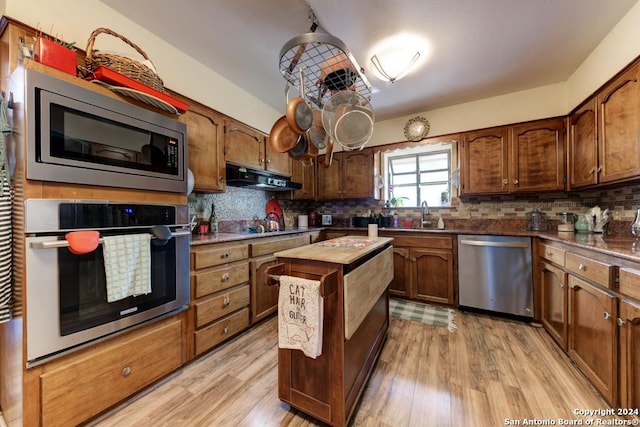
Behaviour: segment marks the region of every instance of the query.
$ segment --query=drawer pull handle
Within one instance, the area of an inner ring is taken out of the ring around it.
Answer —
[[[623,325],[624,327],[625,323],[621,318],[617,318],[617,322],[618,326],[622,327]]]
[[[229,327],[227,327],[229,326],[225,327],[223,331],[225,335],[229,333]]]
[[[222,281],[224,282],[228,282],[230,278],[229,273],[224,273],[222,277]]]
[[[223,254],[222,257],[224,259],[226,259],[230,257],[230,254],[227,252]]]
[[[551,256],[554,254],[550,251],[547,251],[546,254],[547,256]]]
[[[611,315],[609,313],[605,311],[603,314],[604,319],[606,320],[610,319]]]
[[[230,305],[230,299],[228,295],[225,295],[223,299],[223,304],[226,308],[227,307]]]
[[[121,374],[123,377],[127,377],[129,376],[131,372],[131,368],[128,366],[127,366],[122,369]]]
[[[584,271],[586,270],[586,266],[584,264],[580,263],[578,266],[578,269]]]

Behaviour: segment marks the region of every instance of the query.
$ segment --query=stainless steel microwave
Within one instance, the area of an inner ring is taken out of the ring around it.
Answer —
[[[183,193],[187,193],[187,150],[186,125],[174,118],[113,98],[79,85],[32,70],[26,70],[27,158],[26,179]]]

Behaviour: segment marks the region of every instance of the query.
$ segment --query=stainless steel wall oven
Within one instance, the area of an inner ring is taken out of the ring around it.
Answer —
[[[176,119],[105,95],[81,86],[32,70],[26,70],[27,154],[26,175],[28,179],[186,193],[187,189],[187,151],[186,125]]]
[[[33,365],[74,348],[157,317],[185,310],[190,302],[189,260],[190,230],[188,226],[188,207],[184,205],[141,204],[120,202],[43,199],[27,199],[25,204],[26,258],[26,300],[27,354],[28,364]],[[96,230],[104,237],[109,236],[150,233],[150,259],[151,293],[129,297],[108,303],[105,273],[105,259],[101,244],[95,251],[84,254],[71,253],[64,234],[78,230]],[[168,239],[153,238],[151,233],[158,228],[172,232]]]

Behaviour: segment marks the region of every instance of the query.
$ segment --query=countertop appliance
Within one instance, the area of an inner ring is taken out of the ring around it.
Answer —
[[[458,267],[459,289],[459,305],[463,307],[474,308],[530,318],[533,318],[532,250],[531,237],[498,236],[484,235],[458,235]]]
[[[302,184],[293,182],[289,178],[273,174],[269,172],[256,170],[227,163],[226,168],[226,173],[227,185],[241,187],[271,191],[284,191],[297,190],[302,188]]]

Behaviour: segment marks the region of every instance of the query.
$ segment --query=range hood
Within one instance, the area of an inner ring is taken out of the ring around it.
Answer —
[[[227,185],[232,186],[256,189],[268,191],[284,191],[297,190],[302,188],[302,184],[293,182],[289,178],[273,174],[266,171],[252,169],[231,164],[226,164],[226,171]]]

